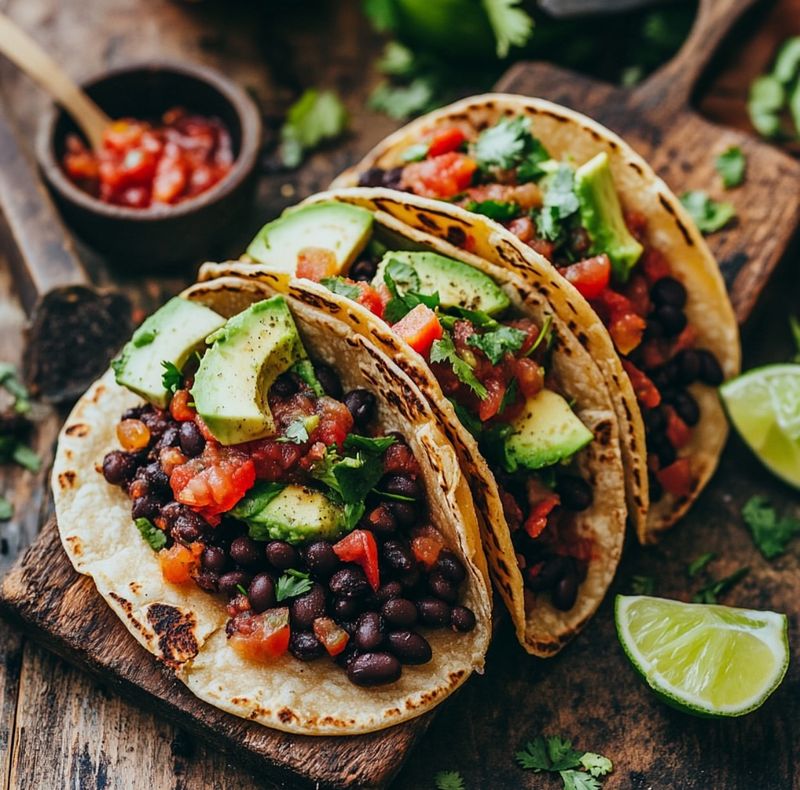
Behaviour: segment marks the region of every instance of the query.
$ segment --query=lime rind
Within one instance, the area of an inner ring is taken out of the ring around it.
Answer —
[[[615,619],[619,640],[633,666],[662,701],[684,712],[705,717],[731,717],[744,715],[760,707],[781,683],[789,665],[788,629],[786,616],[775,612],[746,610],[716,605],[692,604],[646,596],[616,596]]]

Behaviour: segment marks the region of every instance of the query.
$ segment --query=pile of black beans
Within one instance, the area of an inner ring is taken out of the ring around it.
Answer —
[[[400,166],[388,169],[373,167],[366,170],[359,175],[358,186],[363,187],[382,187],[397,190],[401,189],[400,185],[404,168]]]

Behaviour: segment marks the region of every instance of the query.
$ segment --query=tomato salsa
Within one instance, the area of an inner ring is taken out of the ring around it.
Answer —
[[[201,116],[178,107],[166,111],[158,122],[130,119],[115,120],[105,131],[101,150],[95,153],[75,134],[68,135],[62,165],[68,177],[82,190],[106,203],[127,207],[144,209],[154,205],[174,205],[203,193],[221,180],[231,169],[234,158],[230,133],[218,118]]]

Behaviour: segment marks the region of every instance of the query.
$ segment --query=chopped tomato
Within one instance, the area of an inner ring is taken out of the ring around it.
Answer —
[[[404,167],[400,186],[422,196],[434,198],[448,198],[457,195],[468,187],[477,168],[477,163],[469,157],[454,151],[418,162],[412,163]]]
[[[192,580],[193,575],[199,566],[201,556],[204,547],[199,543],[193,543],[189,547],[179,543],[175,543],[169,548],[162,549],[158,554],[159,562],[163,578],[167,581],[174,584],[183,584]]]
[[[680,458],[670,465],[656,472],[656,477],[665,490],[675,497],[684,497],[690,495],[692,488],[692,478],[689,458]]]
[[[651,248],[647,248],[642,263],[642,268],[647,279],[651,285],[657,281],[670,275],[670,270],[669,265],[665,257],[658,250]]]
[[[427,156],[430,157],[436,157],[440,155],[458,150],[461,145],[465,142],[466,136],[460,129],[454,127],[444,129],[435,133],[429,142]]]
[[[692,433],[691,429],[681,418],[671,406],[666,406],[667,418],[667,423],[666,434],[671,444],[674,448],[679,449],[685,446],[691,438]]]
[[[353,562],[361,566],[370,585],[375,592],[380,586],[377,544],[371,531],[359,529],[355,529],[348,535],[333,545],[333,550],[342,562]]]
[[[645,277],[635,272],[631,276],[625,288],[625,295],[630,301],[634,311],[639,316],[645,317],[650,313],[651,305],[649,294],[650,287]]]
[[[530,247],[547,259],[551,261],[555,250],[555,246],[553,242],[538,238],[535,238],[527,242]]]
[[[640,212],[634,211],[625,212],[624,220],[627,227],[630,232],[638,241],[643,243],[645,240],[647,221],[646,215]]]
[[[424,356],[428,354],[434,341],[440,339],[443,335],[443,330],[436,313],[424,304],[419,304],[392,326],[393,331],[416,351]]]
[[[354,283],[358,288],[360,292],[357,301],[371,312],[379,317],[383,317],[384,310],[390,296],[388,291],[385,287],[383,292],[373,287],[367,283],[359,281]]]
[[[636,348],[641,342],[646,325],[645,319],[633,313],[629,313],[616,319],[609,325],[608,330],[613,340],[616,347],[621,354],[628,354]]]
[[[628,360],[622,359],[621,362],[624,369],[629,377],[638,402],[649,408],[654,408],[660,404],[661,400],[661,396],[659,391],[649,377]]]
[[[523,526],[528,535],[532,538],[537,538],[547,526],[548,517],[553,509],[560,504],[560,500],[558,496],[550,491],[550,495],[540,501],[532,507],[529,515],[525,521]]]
[[[313,622],[313,631],[315,636],[325,648],[329,655],[334,657],[340,654],[345,648],[349,640],[349,634],[332,619],[328,617],[316,617]]]
[[[535,397],[542,389],[544,385],[544,373],[542,368],[534,360],[524,357],[519,359],[515,360],[514,372],[520,389],[526,399]]]
[[[256,614],[245,612],[237,616],[231,621],[234,630],[230,637],[230,643],[239,655],[249,660],[267,662],[279,657],[287,651],[290,638],[289,611],[288,607],[281,607]]]
[[[193,401],[190,392],[186,389],[179,389],[174,394],[170,402],[169,408],[171,416],[177,421],[182,422],[195,420],[197,415],[195,410],[188,404]]]
[[[159,462],[164,472],[169,476],[176,467],[186,463],[187,459],[181,450],[177,447],[166,447],[160,450],[159,457]]]
[[[166,155],[159,160],[156,166],[153,179],[152,198],[153,202],[167,204],[175,202],[180,194],[185,190],[189,175],[189,169],[188,164],[174,144],[168,144],[167,148],[175,148],[174,152],[170,155]]]
[[[136,451],[144,449],[149,444],[151,437],[150,431],[143,421],[136,419],[126,419],[117,424],[116,431],[117,438],[125,451]]]
[[[598,297],[608,285],[610,280],[611,266],[609,258],[605,253],[581,261],[559,270],[562,274],[585,298],[590,299]]]
[[[353,417],[346,405],[342,402],[323,395],[316,403],[316,412],[320,418],[318,426],[312,433],[313,441],[320,441],[329,446],[333,444],[340,445],[353,428]]]
[[[523,216],[510,221],[506,226],[508,230],[524,242],[529,243],[534,239],[534,227],[532,219],[528,216]]]
[[[430,525],[418,528],[414,531],[411,543],[411,550],[416,560],[427,570],[431,570],[436,563],[440,553],[444,547],[444,540],[440,532]]]
[[[691,324],[687,324],[686,326],[678,336],[672,343],[671,353],[672,357],[682,351],[694,346],[697,340],[697,331]]]
[[[337,274],[338,267],[335,253],[331,249],[309,246],[301,249],[297,256],[296,276],[318,282],[323,278]]]
[[[256,479],[254,461],[243,452],[232,447],[224,447],[210,441],[206,443],[202,454],[175,468],[170,476],[170,484],[176,500],[205,516],[213,516],[229,511],[254,484]]]
[[[506,386],[503,381],[495,377],[491,377],[486,379],[483,383],[487,391],[487,396],[481,400],[478,410],[478,416],[481,421],[487,421],[497,414],[502,403],[503,398],[506,392]]]

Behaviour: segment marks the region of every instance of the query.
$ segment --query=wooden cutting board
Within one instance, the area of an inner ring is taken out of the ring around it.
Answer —
[[[91,672],[119,693],[204,738],[281,786],[378,787],[389,783],[431,721],[432,715],[371,735],[341,738],[304,738],[273,731],[225,714],[196,699],[133,640],[95,591],[90,580],[75,573],[59,545],[55,523],[51,520],[0,586],[0,607],[28,633],[71,662]],[[675,60],[634,92],[618,89],[545,64],[519,64],[498,83],[498,89],[549,98],[592,115],[631,141],[677,192],[718,184],[713,168],[714,155],[730,145],[740,145],[749,159],[746,185],[723,196],[735,203],[739,217],[737,225],[708,239],[727,279],[739,320],[744,321],[800,220],[800,165],[774,149],[743,134],[711,125],[689,109],[689,98],[696,79],[733,23],[755,0],[705,0],[690,40]],[[526,706],[535,711],[540,725],[554,716],[576,736],[589,740],[583,717],[569,712],[581,710],[580,690],[597,668],[590,656],[609,655],[605,649],[611,640],[606,613],[560,658],[547,664],[510,652],[512,640],[507,633],[498,639],[500,660],[490,664],[489,677],[470,683],[464,693],[468,710],[486,714],[488,721],[507,721],[494,734],[507,733],[509,738],[484,736],[506,752],[527,719]],[[629,713],[650,728],[655,717],[646,695]],[[517,781],[513,766],[501,768],[487,743],[498,786]],[[597,706],[605,711],[621,707],[611,688]],[[617,656],[609,656],[602,674],[624,672]],[[542,705],[542,684],[553,686],[544,697],[554,704]],[[511,723],[512,711],[519,711],[524,720]],[[524,680],[532,670],[538,683]],[[466,719],[459,714],[454,730]],[[715,197],[723,197],[720,189],[713,189]]]

